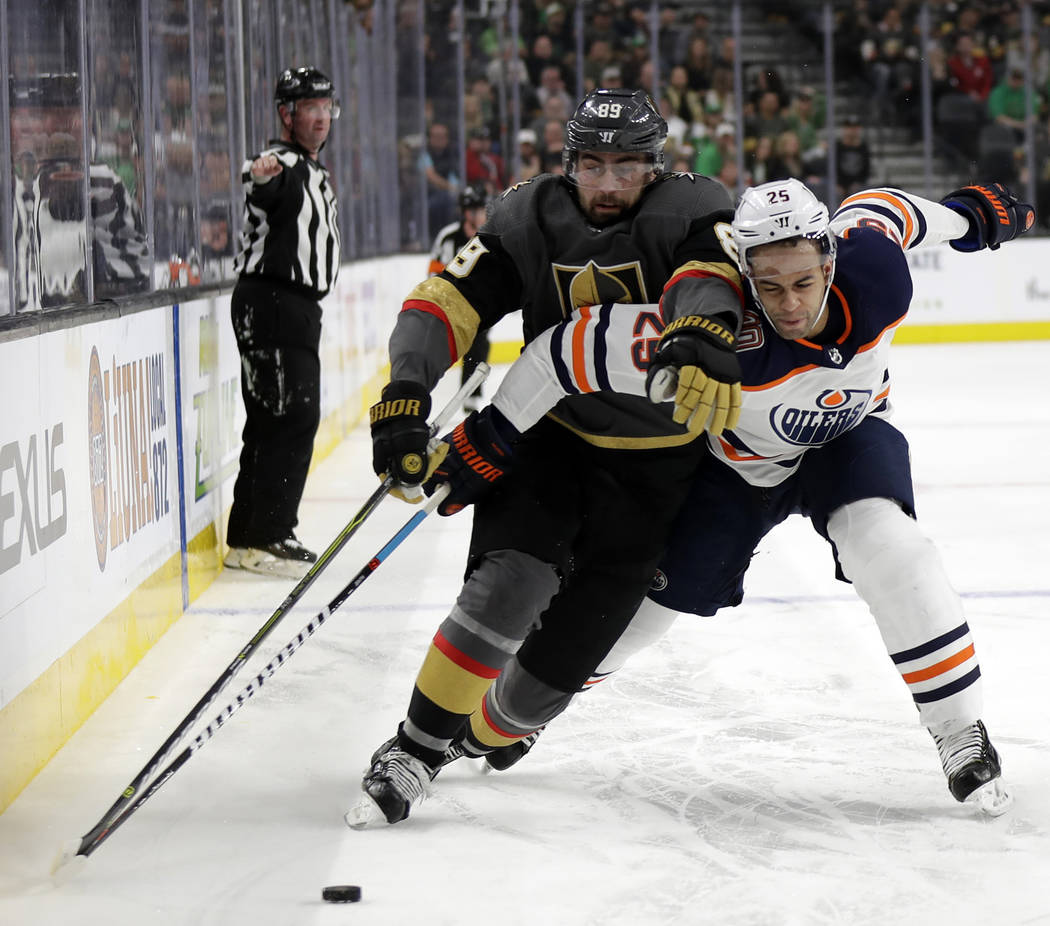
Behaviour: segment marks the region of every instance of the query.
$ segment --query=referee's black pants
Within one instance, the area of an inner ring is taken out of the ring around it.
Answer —
[[[262,546],[291,537],[298,522],[298,510],[312,455],[313,443],[320,421],[320,370],[319,349],[321,310],[317,301],[292,288],[258,278],[242,277],[232,292],[231,315],[241,359],[241,386],[246,415],[241,456],[227,531],[228,546]]]

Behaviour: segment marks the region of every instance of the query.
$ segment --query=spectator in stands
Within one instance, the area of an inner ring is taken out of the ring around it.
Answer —
[[[565,60],[573,51],[575,47],[572,25],[567,16],[565,7],[559,2],[552,2],[547,5],[540,15],[541,30],[550,36],[554,54],[555,60]]]
[[[788,122],[781,110],[780,98],[777,92],[771,89],[767,89],[761,93],[753,116],[745,121],[745,134],[751,137],[759,138],[765,136],[774,137],[778,135],[788,127]],[[755,181],[759,183],[766,181]]]
[[[562,173],[562,150],[564,146],[565,130],[565,122],[557,119],[551,119],[544,123],[541,140],[542,147],[541,156],[543,172],[556,173]]]
[[[694,158],[693,171],[700,174],[713,177],[718,176],[726,160],[736,160],[736,131],[732,123],[724,122],[718,125],[712,135],[701,142]]]
[[[836,146],[836,177],[839,188],[838,193],[840,201],[855,192],[868,186],[872,168],[870,148],[864,137],[864,130],[859,118],[855,115],[849,115],[843,121],[840,137]]]
[[[616,65],[616,60],[613,53],[612,45],[605,39],[595,39],[588,47],[584,61],[584,80],[590,90],[601,86],[602,75],[606,68]]]
[[[740,183],[739,168],[738,162],[734,153],[733,157],[727,157],[723,159],[722,166],[715,178],[736,198],[741,191]],[[743,182],[747,185],[751,185],[751,181],[749,177],[745,177]]]
[[[535,131],[529,128],[524,128],[519,131],[517,136],[518,152],[520,164],[517,175],[511,179],[515,183],[530,179],[543,172],[542,160],[539,152],[537,135]]]
[[[786,129],[774,139],[773,148],[773,157],[769,163],[767,180],[779,180],[793,178],[803,178],[807,176],[808,172],[805,165],[798,135],[790,129]]]
[[[824,112],[822,102],[818,103],[814,89],[808,86],[801,86],[794,92],[791,103],[785,115],[785,125],[797,135],[803,156],[807,156],[818,148],[824,126]]]
[[[504,189],[506,185],[503,161],[500,155],[493,153],[491,135],[488,127],[480,126],[472,131],[468,140],[465,161],[467,183],[474,186],[481,185],[490,196]]]
[[[672,113],[684,121],[687,126],[703,120],[703,103],[699,93],[689,86],[688,73],[684,65],[676,65],[671,68],[668,84],[664,92]]]
[[[746,153],[746,162],[749,175],[749,182],[753,185],[759,185],[766,182],[770,179],[770,171],[773,164],[773,137],[768,135],[763,135],[756,139],[752,148]]]
[[[421,155],[421,163],[427,182],[428,223],[431,230],[436,230],[454,221],[457,211],[456,196],[461,185],[461,179],[458,175],[458,158],[451,145],[448,127],[442,122],[432,122],[428,129],[427,144]]]
[[[540,82],[536,89],[536,95],[541,107],[546,112],[546,102],[551,99],[557,99],[560,107],[558,111],[563,113],[566,120],[574,107],[574,101],[566,89],[561,69],[557,64],[550,64],[543,68],[540,75]]]
[[[666,1],[659,4],[658,34],[658,48],[662,71],[662,77],[668,75],[672,67],[681,63],[680,52],[683,42],[683,38],[689,34],[689,26],[682,21],[679,3]]]
[[[604,89],[621,89],[624,87],[621,68],[617,65],[610,65],[602,71],[601,78],[599,86]]]
[[[667,125],[667,139],[665,149],[665,161],[672,162],[677,158],[684,157],[688,162],[694,154],[690,137],[691,125],[673,111],[669,98],[665,96],[660,99],[659,109]]]
[[[1024,71],[1018,68],[1010,70],[1003,79],[990,91],[987,102],[987,111],[992,120],[1013,130],[1015,139],[1019,144],[1023,139],[1028,118],[1035,119],[1035,114],[1042,104],[1039,94],[1033,91],[1033,107],[1028,107]]]
[[[993,74],[992,64],[983,50],[976,48],[972,34],[964,32],[959,34],[956,40],[954,52],[948,62],[951,83],[954,89],[981,103],[985,102],[992,88]]]
[[[542,136],[547,122],[556,121],[564,125],[567,121],[570,114],[566,109],[564,101],[559,97],[549,97],[543,106],[537,118],[530,123],[529,127],[535,131],[538,136]]]
[[[586,47],[590,47],[595,41],[603,41],[607,43],[610,50],[615,50],[619,44],[619,33],[615,27],[613,7],[609,2],[597,2],[590,11],[589,22],[585,26],[584,36]]]
[[[688,85],[700,94],[711,86],[713,65],[709,40],[705,35],[697,34],[692,37],[688,44],[685,55],[681,62],[686,69]]]
[[[550,36],[545,33],[541,33],[535,37],[532,43],[530,52],[526,59],[526,64],[530,81],[537,88],[541,82],[541,74],[543,69],[551,65],[560,66],[553,54],[553,46]]]

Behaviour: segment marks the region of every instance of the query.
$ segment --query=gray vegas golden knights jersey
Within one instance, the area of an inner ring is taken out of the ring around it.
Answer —
[[[739,273],[720,243],[732,218],[732,201],[718,182],[694,174],[669,174],[652,183],[635,209],[618,221],[601,229],[591,226],[577,206],[570,185],[559,175],[542,175],[505,191],[492,207],[484,227],[460,251],[442,273],[417,285],[406,299],[390,342],[393,379],[409,379],[431,388],[443,372],[468,349],[478,329],[490,327],[508,313],[521,309],[525,342],[568,317],[578,307],[608,302],[662,303],[663,321],[689,314],[718,315],[735,329],[742,314],[742,293]],[[564,398],[550,414],[591,443],[605,447],[645,448],[683,444],[694,438],[670,420],[668,410],[637,396],[605,393]],[[660,333],[657,323],[638,333],[637,364],[644,370]]]

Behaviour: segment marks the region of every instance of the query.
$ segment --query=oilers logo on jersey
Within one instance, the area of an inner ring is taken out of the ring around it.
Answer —
[[[800,446],[811,446],[823,444],[853,427],[861,420],[869,406],[872,395],[871,390],[829,389],[823,391],[816,399],[814,408],[806,408],[788,404],[775,405],[769,412],[769,423],[775,435],[787,443]]]

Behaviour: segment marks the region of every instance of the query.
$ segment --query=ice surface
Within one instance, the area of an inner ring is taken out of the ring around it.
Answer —
[[[398,826],[352,832],[342,820],[371,751],[395,730],[426,644],[459,588],[470,517],[428,518],[264,688],[68,881],[52,882],[47,869],[61,842],[86,832],[285,595],[291,583],[227,572],[204,594],[0,819],[0,923],[10,926],[341,924],[380,926],[459,924],[723,924],[727,926],[1050,924],[1050,753],[1045,658],[1050,649],[1050,409],[1050,345],[1038,343],[900,347],[894,353],[895,420],[911,440],[920,522],[937,543],[966,605],[984,675],[987,723],[1015,795],[1015,806],[999,819],[982,818],[949,796],[934,749],[863,605],[833,575],[828,548],[798,517],[770,534],[753,563],[743,606],[713,619],[681,619],[666,639],[579,700],[549,728],[528,758],[508,772],[482,776],[462,761],[442,772],[431,798]],[[328,543],[374,488],[367,431],[361,427],[311,475],[301,513],[300,538],[317,550]],[[296,633],[386,541],[414,510],[393,499],[386,502],[266,643],[256,671]],[[360,884],[365,898],[351,906],[322,903],[322,886]],[[250,678],[245,670],[217,702],[212,717]]]

